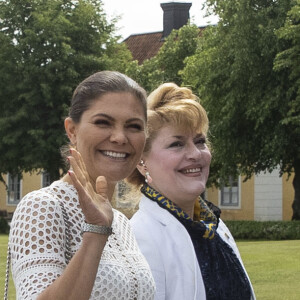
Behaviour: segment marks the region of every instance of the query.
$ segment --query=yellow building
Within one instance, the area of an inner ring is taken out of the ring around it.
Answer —
[[[292,211],[292,204],[294,197],[294,191],[292,183],[293,177],[292,175],[289,179],[285,173],[282,177],[278,176],[280,171],[276,170],[271,173],[263,173],[254,176],[245,182],[243,182],[244,177],[241,177],[234,183],[232,187],[226,187],[222,189],[213,188],[209,188],[206,194],[206,198],[222,209],[222,213],[221,216],[223,220],[253,220],[260,221],[291,220],[293,212]]]
[[[294,196],[294,192],[292,184],[293,176],[288,179],[286,174],[280,178],[279,171],[276,170],[271,173],[261,173],[244,182],[242,176],[237,180],[231,182],[231,186],[220,188],[222,189],[212,188],[207,189],[206,194],[206,198],[222,209],[221,216],[223,220],[255,220],[259,221],[276,220],[291,220],[292,214],[292,204]],[[4,184],[0,184],[0,207],[1,215],[5,215],[10,219],[18,203],[25,195],[31,191],[39,189],[50,184],[49,177],[47,173],[40,172],[31,174],[25,172],[22,179],[16,177],[12,178],[8,173],[3,176],[9,189],[7,190]],[[139,195],[136,193],[131,193],[126,196],[128,189],[123,182],[117,188],[114,201],[114,206],[125,213],[129,218],[134,211]]]

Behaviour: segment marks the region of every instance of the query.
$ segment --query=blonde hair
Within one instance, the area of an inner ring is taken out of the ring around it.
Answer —
[[[151,149],[152,142],[156,137],[162,127],[169,125],[173,126],[187,132],[195,132],[203,134],[206,136],[208,131],[208,120],[206,112],[200,103],[199,99],[189,88],[177,86],[175,83],[166,83],[161,85],[148,96],[147,103],[148,114],[147,127],[147,135],[146,144],[144,150],[144,154],[147,154]],[[137,187],[144,183],[144,178],[137,169],[126,179],[129,182]]]

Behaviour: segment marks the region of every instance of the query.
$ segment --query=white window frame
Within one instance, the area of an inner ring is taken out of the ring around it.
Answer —
[[[8,173],[7,176],[7,183],[8,189],[6,193],[6,202],[7,206],[15,206],[19,203],[22,198],[22,183],[23,183],[21,178],[19,178],[19,192],[18,190],[19,195],[19,199],[15,199],[15,196],[13,202],[10,201],[10,181],[12,176]],[[13,178],[15,179],[15,175]],[[18,174],[17,176],[19,177]]]
[[[238,198],[238,204],[236,205],[226,205],[222,204],[222,188],[219,188],[219,206],[221,209],[232,210],[241,209],[241,192],[242,184],[241,186],[242,181],[241,180],[241,176],[238,176],[237,182],[238,184],[238,190],[237,194]],[[225,186],[228,187],[230,188],[230,186]]]

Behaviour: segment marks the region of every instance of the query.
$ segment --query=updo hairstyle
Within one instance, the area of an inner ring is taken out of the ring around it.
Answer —
[[[148,96],[147,105],[148,110],[147,137],[144,152],[145,156],[149,153],[153,141],[161,129],[166,126],[172,126],[186,132],[195,132],[206,136],[208,131],[208,118],[205,110],[200,104],[199,98],[195,95],[192,92],[189,88],[184,87],[180,87],[173,83],[166,83],[161,85]],[[144,183],[145,178],[136,168],[133,173],[127,178],[127,181],[137,187]]]

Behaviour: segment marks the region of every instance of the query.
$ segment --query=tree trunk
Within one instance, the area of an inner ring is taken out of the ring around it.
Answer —
[[[293,181],[293,185],[295,193],[293,204],[292,203],[293,213],[292,220],[300,220],[300,159],[297,159],[294,164],[294,173],[295,173]]]

